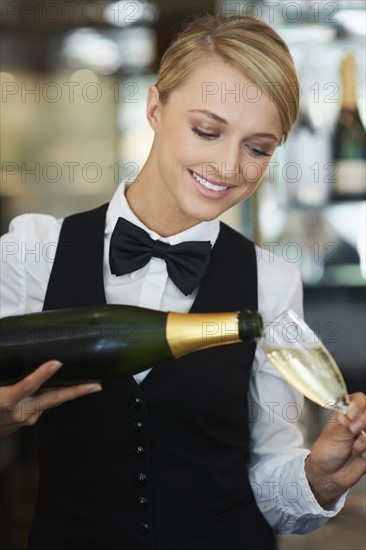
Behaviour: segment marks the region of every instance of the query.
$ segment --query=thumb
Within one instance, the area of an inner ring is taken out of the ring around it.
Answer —
[[[339,412],[334,415],[335,417],[334,430],[332,435],[334,439],[340,443],[348,443],[353,442],[355,438],[355,434],[350,430],[350,421],[344,413]]]
[[[350,431],[348,426],[349,422],[346,416],[340,412],[336,411],[328,418],[327,422],[318,439],[320,440],[322,444],[329,446],[332,448],[337,447],[346,447],[352,444],[355,438],[354,434]]]

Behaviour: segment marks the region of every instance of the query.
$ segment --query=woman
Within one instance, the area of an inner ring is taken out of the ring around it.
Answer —
[[[365,473],[365,438],[359,434],[366,424],[364,395],[355,393],[347,417],[340,415],[327,425],[311,451],[302,448],[300,431],[282,414],[288,404],[303,404],[300,396],[288,386],[253,344],[205,351],[116,383],[96,386],[82,386],[34,394],[60,365],[53,360],[15,386],[2,389],[5,410],[4,433],[37,422],[40,450],[40,492],[28,548],[40,550],[52,548],[83,549],[229,550],[275,548],[273,531],[303,533],[318,527],[342,507],[345,492]],[[270,27],[251,17],[207,17],[193,21],[168,49],[162,60],[156,85],[149,89],[146,115],[155,135],[150,155],[134,183],[122,183],[110,203],[90,212],[69,217],[62,223],[49,216],[24,215],[14,221],[5,242],[57,241],[58,247],[54,264],[22,262],[15,254],[5,263],[3,277],[3,315],[107,302],[178,311],[215,311],[247,308],[260,310],[266,322],[290,306],[301,313],[301,290],[298,273],[282,261],[269,255],[217,220],[223,212],[250,196],[255,190],[277,146],[285,140],[298,112],[299,89],[292,61],[286,45]],[[200,283],[179,288],[167,274],[165,259],[166,246],[188,241],[209,242],[212,247],[209,265]],[[129,273],[125,271],[123,241],[140,238],[153,240],[151,260]],[[73,398],[95,392],[78,401]],[[85,254],[89,246],[94,254]]]

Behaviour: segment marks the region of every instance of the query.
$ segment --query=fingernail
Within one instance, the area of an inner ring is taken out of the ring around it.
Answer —
[[[99,384],[94,384],[90,385],[86,385],[85,387],[88,392],[88,393],[92,393],[100,391],[103,389],[101,385]]]
[[[49,372],[51,372],[52,373],[57,371],[63,364],[59,361],[52,361],[52,362],[48,367]]]
[[[366,459],[366,452],[364,452],[363,454],[362,452],[362,456],[361,454],[362,458]]]

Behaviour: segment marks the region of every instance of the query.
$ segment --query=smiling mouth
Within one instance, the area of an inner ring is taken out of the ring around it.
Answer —
[[[192,170],[191,173],[196,180],[202,185],[206,188],[211,190],[214,191],[222,191],[226,190],[230,187],[229,186],[217,185],[210,182],[206,180],[194,172]]]

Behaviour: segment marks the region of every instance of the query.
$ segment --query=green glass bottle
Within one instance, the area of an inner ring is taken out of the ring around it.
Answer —
[[[210,347],[230,344],[259,338],[262,331],[262,319],[258,312],[248,311],[225,313],[170,313],[123,305],[104,305],[63,309],[3,318],[0,321],[0,386],[14,384],[46,361],[57,358],[64,366],[47,382],[47,386],[68,385],[117,379],[132,375],[164,362],[173,357],[178,358],[189,353]]]
[[[335,129],[333,140],[333,154],[336,165],[336,170],[334,176],[334,193],[333,195],[335,199],[345,199],[364,198],[366,191],[366,164],[365,141],[365,130],[361,120],[357,103],[357,99],[356,64],[354,55],[350,53],[342,60],[340,69],[342,94],[341,107]]]

